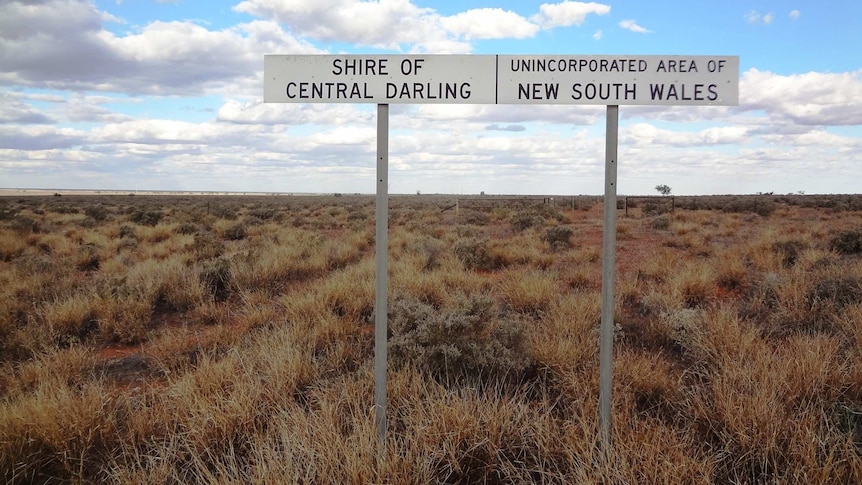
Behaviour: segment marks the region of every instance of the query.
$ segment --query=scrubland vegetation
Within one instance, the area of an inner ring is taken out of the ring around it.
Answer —
[[[451,199],[423,196],[393,197],[390,203],[389,435],[384,449],[378,449],[373,419],[374,198],[368,197],[63,196],[0,199],[0,472],[4,483],[692,483],[862,483],[862,199],[850,197],[784,196],[679,198],[629,202],[618,220],[612,451],[598,446],[598,329],[600,317],[601,204],[594,198],[462,200],[456,213]]]

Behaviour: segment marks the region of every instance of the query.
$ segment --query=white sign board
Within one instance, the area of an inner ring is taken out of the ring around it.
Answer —
[[[556,104],[579,105],[738,105],[739,56],[585,56],[479,55],[266,55],[264,62],[264,101],[283,103],[451,104]]]
[[[385,104],[494,104],[496,88],[494,74],[496,67],[496,56],[442,55],[320,55],[294,56],[267,55],[264,60],[264,102],[297,103],[362,103]]]
[[[646,105],[738,105],[739,56],[547,56],[499,55],[498,63],[497,103],[503,104]]]

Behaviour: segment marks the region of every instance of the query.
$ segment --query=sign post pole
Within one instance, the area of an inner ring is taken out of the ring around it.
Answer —
[[[602,444],[606,452],[611,449],[612,367],[613,334],[614,330],[614,290],[616,238],[617,169],[618,133],[619,106],[610,104],[607,108],[604,207],[602,265],[600,348],[599,424]]]
[[[375,256],[375,362],[374,366],[375,386],[375,421],[381,454],[384,450],[386,429],[387,385],[388,283],[388,163],[389,104],[377,104],[377,111],[376,215]]]

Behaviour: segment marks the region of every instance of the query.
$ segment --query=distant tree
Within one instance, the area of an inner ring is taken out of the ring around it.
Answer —
[[[660,194],[665,195],[665,196],[670,194],[671,192],[671,187],[668,187],[670,186],[664,184],[660,184],[655,187],[655,191],[656,189]]]

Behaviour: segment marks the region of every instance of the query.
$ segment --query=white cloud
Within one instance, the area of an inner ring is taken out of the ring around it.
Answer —
[[[862,70],[844,73],[818,73],[814,72],[792,75],[781,75],[755,69],[751,69],[743,74],[740,83],[740,110],[762,110],[767,112],[770,117],[780,120],[785,119],[797,125],[862,125]]]
[[[747,23],[752,24],[770,24],[774,19],[774,14],[770,12],[765,14],[762,14],[755,10],[749,10],[743,17]]]
[[[793,10],[789,12],[789,17],[793,20],[797,20],[800,16],[801,14],[799,10]]]
[[[345,104],[288,104],[264,103],[258,98],[252,101],[243,102],[236,100],[229,100],[218,109],[217,121],[221,122],[241,124],[290,125],[342,125],[350,123],[370,123],[374,120],[371,112],[359,109],[357,105]]]
[[[524,38],[533,37],[540,28],[536,25],[531,23],[517,13],[496,8],[471,9],[453,16],[440,18],[440,22],[443,27],[454,34],[462,36],[466,39]]]
[[[624,29],[637,33],[651,33],[653,32],[637,24],[635,20],[629,20],[623,20],[619,22],[619,26]]]
[[[595,40],[601,40],[603,36],[603,33],[601,29],[595,32],[592,37]]]
[[[539,12],[530,19],[545,29],[556,27],[565,27],[575,25],[582,25],[588,15],[592,14],[599,15],[605,15],[609,13],[611,9],[609,5],[592,2],[578,2],[566,0],[562,2],[554,4],[542,4],[539,8]]]
[[[84,0],[46,0],[38,4],[26,6],[20,2],[0,4],[0,85],[6,84],[55,89],[115,91],[133,94],[199,94],[206,90],[253,77],[261,70],[260,53],[276,50],[309,53],[320,52],[308,44],[297,40],[285,32],[274,22],[258,21],[214,32],[191,22],[152,22],[131,35],[117,36],[102,28],[104,14],[96,10],[93,4]]]
[[[627,127],[622,138],[624,142],[635,146],[652,147],[659,151],[663,147],[701,147],[707,145],[728,144],[746,144],[747,128],[740,126],[726,126],[709,128],[695,132],[677,131],[658,128],[651,124],[645,123],[637,123]]]
[[[0,91],[0,126],[7,124],[49,124],[55,122],[51,117],[33,107],[29,104],[25,102],[25,97],[21,93]],[[0,140],[0,144],[4,143]]]
[[[449,34],[440,26],[439,17],[432,9],[420,8],[408,0],[382,0],[373,2],[356,0],[319,0],[311,2],[304,0],[275,1],[271,0],[245,0],[235,6],[234,10],[263,18],[270,18],[288,26],[292,32],[318,40],[344,42],[389,49],[398,49],[406,44],[438,44],[442,41],[451,40]]]

